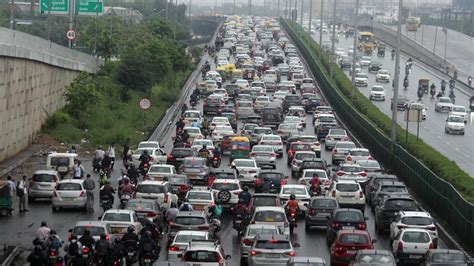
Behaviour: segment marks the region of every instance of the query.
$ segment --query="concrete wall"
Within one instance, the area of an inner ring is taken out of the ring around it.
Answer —
[[[40,130],[45,118],[61,108],[65,105],[64,92],[65,87],[69,84],[83,71],[95,74],[99,68],[98,61],[92,56],[63,47],[34,36],[0,27],[0,162],[16,154],[31,144],[37,134]]]

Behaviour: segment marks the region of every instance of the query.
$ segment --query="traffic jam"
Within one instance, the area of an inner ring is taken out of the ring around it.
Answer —
[[[191,265],[396,265],[419,264],[468,265],[462,252],[447,248],[440,238],[436,220],[417,203],[404,183],[395,176],[386,172],[371,152],[360,144],[338,119],[337,114],[328,104],[296,48],[274,18],[228,16],[218,33],[214,44],[205,47],[207,62],[203,65],[202,72],[173,127],[173,135],[167,144],[149,140],[140,143],[127,163],[129,169],[120,180],[117,201],[99,198],[104,212],[97,222],[79,221],[71,231],[70,239],[81,240],[84,233],[99,241],[113,243],[113,251],[121,243],[124,252],[113,260],[107,254],[88,260],[88,264]],[[65,188],[59,194],[73,193],[80,181],[71,180],[59,185]],[[68,207],[53,203],[53,211]]]

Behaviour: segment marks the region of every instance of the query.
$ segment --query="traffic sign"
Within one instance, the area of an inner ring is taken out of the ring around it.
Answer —
[[[91,15],[102,14],[103,12],[103,1],[101,0],[77,0],[77,10],[80,15]]]
[[[68,14],[69,10],[69,0],[40,0],[40,13],[48,13],[49,11],[53,14]],[[51,7],[49,7],[49,4],[51,4]]]
[[[152,104],[150,99],[146,97],[142,97],[144,98],[141,98],[139,102],[139,106],[142,110],[146,111],[150,109]]]
[[[74,29],[70,29],[66,32],[66,36],[68,40],[74,40],[76,37],[76,33]]]

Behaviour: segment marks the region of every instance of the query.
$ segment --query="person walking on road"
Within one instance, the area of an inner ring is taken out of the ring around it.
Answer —
[[[11,197],[15,196],[14,195],[15,189],[15,182],[13,181],[11,176],[8,176],[7,178],[7,182],[9,190]]]
[[[19,209],[20,213],[29,211],[30,210],[26,209],[26,198],[27,190],[26,181],[27,177],[24,175],[20,181],[18,183],[16,189],[17,195],[19,198]]]
[[[108,152],[110,159],[111,163],[110,166],[110,170],[113,170],[114,164],[115,163],[116,151],[115,144],[113,143],[109,146],[108,151]]]
[[[91,179],[91,175],[89,174],[88,173],[86,179],[83,184],[83,185],[86,190],[86,194],[87,198],[86,205],[88,211],[93,212],[94,210],[93,206],[94,200],[94,194],[95,184],[93,180]]]
[[[81,163],[81,161],[76,159],[75,161],[75,165],[73,167],[73,179],[81,179],[84,175],[84,168]]]
[[[128,159],[128,154],[130,150],[130,138],[127,138],[124,144],[123,153],[123,164],[126,165],[127,165]]]
[[[41,224],[41,226],[37,229],[36,233],[36,237],[35,241],[37,241],[36,244],[40,244],[41,245],[49,238],[51,230],[47,225],[46,221],[42,221]]]

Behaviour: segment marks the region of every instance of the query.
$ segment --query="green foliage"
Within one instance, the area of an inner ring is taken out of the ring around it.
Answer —
[[[67,102],[66,107],[67,112],[74,117],[78,118],[84,110],[87,110],[91,106],[97,105],[100,101],[102,97],[101,93],[97,89],[96,85],[93,80],[93,76],[86,73],[81,73],[75,80],[75,81],[66,87],[64,94]]]
[[[56,127],[58,125],[63,123],[67,123],[71,121],[71,116],[68,114],[64,112],[59,111],[52,114],[52,115],[47,117],[43,125],[43,127],[48,128]]]

